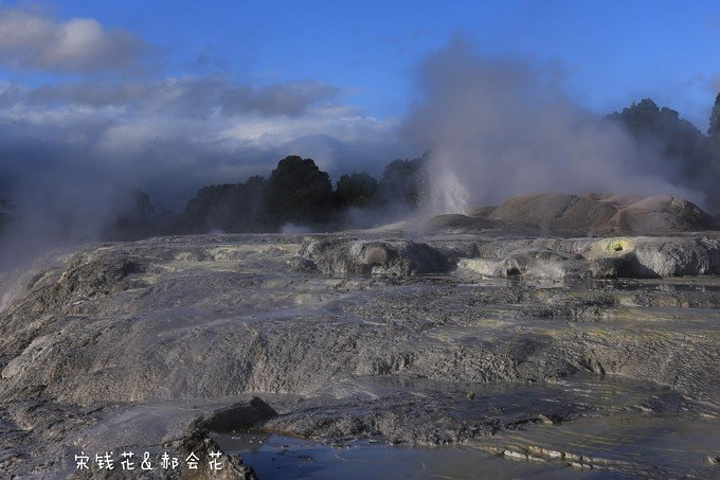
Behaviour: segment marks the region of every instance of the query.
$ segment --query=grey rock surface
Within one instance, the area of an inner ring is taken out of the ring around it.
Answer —
[[[609,418],[630,412],[656,417],[672,412],[716,423],[720,410],[720,324],[719,239],[711,234],[661,237],[553,238],[437,231],[420,237],[383,233],[296,236],[220,235],[157,238],[138,242],[94,245],[46,256],[29,270],[4,281],[4,308],[0,314],[0,468],[15,475],[65,478],[74,468],[73,456],[79,452],[149,448],[185,452],[189,441],[208,446],[203,431],[257,428],[339,444],[360,440],[423,445],[470,442],[499,436],[504,432],[568,425],[586,418]],[[635,458],[628,467],[612,463],[617,471],[650,471],[651,465]],[[645,280],[607,281],[608,277],[641,277]],[[688,466],[703,474],[706,463]]]
[[[688,200],[667,195],[659,195],[648,197],[639,197],[615,195],[583,195],[555,194],[520,195],[510,198],[487,215],[488,219],[497,221],[526,224],[546,232],[554,231],[583,232],[594,234],[624,234],[629,235],[666,234],[672,232],[695,232],[708,230],[717,227],[715,219]],[[476,209],[474,213],[485,214],[481,209]]]

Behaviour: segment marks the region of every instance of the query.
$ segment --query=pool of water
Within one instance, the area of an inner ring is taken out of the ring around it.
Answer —
[[[720,466],[712,464],[708,459],[720,456],[720,421],[714,409],[688,400],[670,388],[648,382],[605,376],[580,375],[531,386],[499,386],[476,389],[477,396],[471,401],[452,405],[453,412],[469,421],[490,411],[488,405],[499,404],[510,417],[517,408],[530,411],[534,406],[545,405],[542,411],[550,412],[552,403],[580,405],[569,420],[528,423],[460,444],[433,447],[399,446],[364,441],[334,446],[309,440],[264,433],[247,433],[218,435],[214,437],[226,452],[240,454],[248,465],[253,466],[262,480],[303,478],[338,479],[396,478],[401,479],[483,479],[547,479],[684,478],[720,478]],[[361,386],[381,396],[397,390],[432,392],[430,386],[414,383],[394,383],[389,379],[367,379],[370,384]]]
[[[344,447],[334,447],[294,438],[270,435],[243,434],[218,436],[216,439],[225,452],[241,454],[245,462],[253,467],[261,480],[322,479],[332,480],[375,479],[520,479],[602,479],[633,478],[613,472],[591,471],[573,468],[562,463],[521,461],[508,459],[490,453],[475,445],[423,448],[414,448],[372,444],[355,444]]]

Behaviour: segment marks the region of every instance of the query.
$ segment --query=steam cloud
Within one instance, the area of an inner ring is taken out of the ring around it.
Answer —
[[[462,37],[456,37],[443,49],[427,57],[421,72],[427,100],[415,106],[404,128],[403,135],[416,145],[431,149],[430,208],[434,212],[463,213],[469,206],[494,205],[513,195],[552,192],[585,194],[592,193],[673,194],[701,203],[703,199],[699,193],[675,185],[664,179],[673,178],[673,166],[652,146],[641,146],[621,128],[575,105],[562,93],[560,73],[552,68],[535,67],[528,62],[480,55]]]

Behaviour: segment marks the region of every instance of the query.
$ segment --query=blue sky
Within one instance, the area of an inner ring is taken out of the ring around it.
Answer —
[[[60,19],[94,17],[105,27],[127,29],[162,51],[165,70],[159,74],[192,75],[223,72],[242,82],[265,84],[281,81],[312,80],[335,84],[345,91],[349,102],[368,108],[368,113],[383,116],[403,114],[415,91],[413,71],[428,52],[441,48],[455,32],[462,32],[487,54],[521,56],[537,62],[557,62],[566,69],[568,92],[589,108],[604,113],[648,94],[676,109],[699,124],[705,122],[720,73],[716,60],[720,45],[720,4],[712,1],[512,1],[492,2],[462,1],[375,1],[353,2],[319,1],[227,1],[187,2],[166,0],[109,2],[77,1],[45,3]],[[209,60],[203,67],[198,59],[204,56]]]
[[[103,172],[147,188],[165,182],[170,170],[187,173],[174,180],[175,190],[166,194],[168,203],[206,182],[235,181],[257,173],[267,174],[279,155],[294,153],[312,157],[333,174],[364,169],[376,174],[392,158],[417,154],[420,147],[398,133],[417,105],[427,101],[423,67],[429,55],[442,50],[459,34],[481,56],[522,62],[541,75],[552,74],[557,87],[578,106],[602,116],[649,95],[659,104],[670,106],[704,130],[712,103],[720,86],[720,3],[708,1],[505,1],[499,2],[431,1],[211,1],[125,0],[121,2],[76,0],[35,3],[5,1],[0,4],[0,101],[0,153],[17,177],[54,165]],[[81,151],[86,163],[76,160]]]

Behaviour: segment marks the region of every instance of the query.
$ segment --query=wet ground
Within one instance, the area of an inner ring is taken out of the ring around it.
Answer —
[[[331,480],[340,478],[351,479],[384,478],[411,479],[491,479],[514,478],[537,479],[555,478],[560,479],[619,478],[606,474],[573,471],[559,464],[508,461],[496,455],[490,454],[474,445],[426,447],[414,448],[399,446],[356,444],[341,448],[324,445],[289,437],[248,435],[222,437],[219,443],[227,450],[241,453],[246,461],[252,465],[261,479],[289,480],[299,478]]]
[[[576,274],[583,260],[572,260],[566,277],[464,275],[446,267],[463,253],[496,252],[503,256],[509,242],[496,239],[434,240],[432,251],[397,241],[350,247],[333,237],[319,250],[311,250],[318,237],[266,236],[203,236],[156,239],[142,242],[101,245],[48,257],[35,267],[4,281],[0,334],[0,469],[11,474],[40,478],[64,478],[73,473],[78,452],[183,450],[199,419],[215,418],[211,435],[227,453],[239,452],[260,478],[570,478],[711,478],[720,472],[714,462],[720,451],[720,279],[712,275],[638,279],[599,279]],[[554,248],[581,252],[592,241],[552,240]],[[543,261],[557,262],[556,254],[535,257],[532,273],[548,271]],[[258,417],[247,402],[254,396],[274,414]],[[420,273],[412,270],[419,262],[442,270]],[[670,240],[655,244],[679,257]],[[354,272],[322,272],[320,267]],[[230,407],[232,415],[217,415]]]
[[[449,445],[415,448],[389,443],[384,439],[359,441],[346,438],[344,442],[325,443],[263,432],[216,435],[217,442],[228,451],[240,453],[256,470],[261,478],[376,478],[438,478],[453,479],[476,478],[712,478],[718,475],[717,467],[708,460],[709,452],[720,452],[720,438],[716,413],[697,404],[693,404],[673,389],[649,382],[633,381],[621,378],[579,375],[528,386],[512,385],[476,388],[473,399],[446,401],[441,406],[466,422],[493,412],[496,417],[523,418],[521,413],[540,409],[548,414],[539,418],[500,428],[492,434]],[[424,388],[407,383],[392,386],[412,396]],[[374,389],[381,395],[390,395],[387,385]],[[574,409],[574,413],[561,420],[558,412],[566,413]]]

